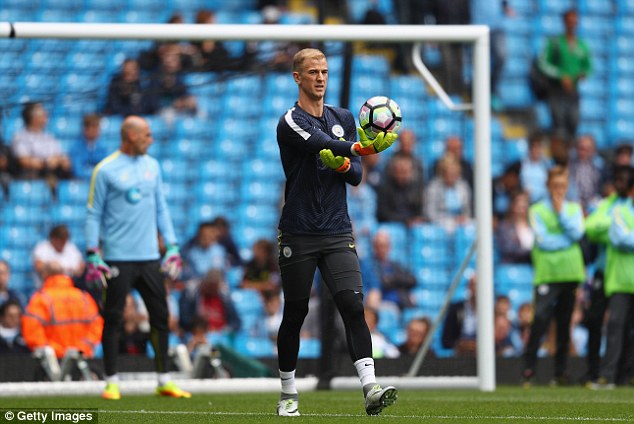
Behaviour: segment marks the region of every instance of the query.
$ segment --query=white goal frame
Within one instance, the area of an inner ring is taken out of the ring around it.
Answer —
[[[477,232],[477,258],[476,262],[478,323],[477,332],[477,378],[459,377],[454,385],[450,381],[445,387],[471,387],[486,391],[495,391],[495,363],[493,325],[493,259],[491,187],[490,78],[489,28],[484,26],[344,25],[246,25],[148,24],[90,23],[0,22],[0,38],[112,39],[123,40],[184,40],[255,41],[267,40],[284,41],[341,41],[414,42],[432,42],[436,43],[459,42],[473,44],[474,52],[472,94],[473,102],[475,157],[475,213]],[[333,379],[333,385],[337,387],[338,379]],[[444,386],[440,383],[431,385],[437,387]]]

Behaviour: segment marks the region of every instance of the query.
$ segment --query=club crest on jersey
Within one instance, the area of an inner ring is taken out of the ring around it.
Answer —
[[[125,197],[128,202],[132,204],[136,204],[140,201],[142,196],[139,188],[134,187],[134,188],[129,189],[126,193]]]
[[[337,124],[333,126],[331,130],[334,136],[335,135],[337,137],[342,137],[344,134],[344,130],[342,126],[338,124]]]
[[[282,251],[283,256],[287,258],[290,258],[292,255],[292,250],[289,246],[285,246]]]

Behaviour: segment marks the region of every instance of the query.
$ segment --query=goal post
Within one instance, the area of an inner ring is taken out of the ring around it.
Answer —
[[[489,28],[485,26],[345,25],[231,25],[221,24],[209,25],[187,24],[172,25],[167,24],[73,23],[15,22],[0,22],[0,38],[32,39],[105,40],[152,40],[173,41],[186,40],[193,41],[206,40],[229,41],[342,41],[347,42],[368,41],[400,43],[408,42],[467,43],[473,45],[473,65],[472,94],[473,102],[475,165],[474,188],[477,237],[477,257],[476,261],[478,326],[477,331],[477,378],[474,386],[483,391],[495,391],[495,363],[493,325],[493,258],[491,184],[491,137]]]

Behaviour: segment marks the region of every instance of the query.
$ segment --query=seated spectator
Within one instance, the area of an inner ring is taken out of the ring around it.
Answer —
[[[189,337],[187,343],[187,348],[191,355],[201,346],[209,346],[209,341],[207,337],[208,327],[208,323],[206,319],[202,317],[196,316],[193,321]]]
[[[228,51],[222,42],[213,40],[206,40],[202,41],[196,41],[191,44],[192,50],[193,70],[198,71],[208,71],[217,72],[235,68]],[[196,24],[215,24],[215,15],[212,11],[204,10],[199,10],[196,15]]]
[[[496,356],[507,357],[516,356],[517,352],[516,352],[511,339],[512,327],[511,320],[504,314],[495,314],[494,319],[494,334],[495,350]]]
[[[277,245],[270,241],[265,239],[259,239],[252,246],[253,256],[251,260],[245,265],[243,278],[240,284],[241,288],[257,290],[262,295],[266,292],[277,290],[280,286],[280,273],[277,261]]]
[[[82,137],[76,141],[71,151],[71,157],[73,173],[76,178],[87,180],[91,178],[94,167],[103,159],[107,156],[108,153],[103,145],[99,144],[101,130],[100,126],[101,116],[94,114],[88,114],[83,117],[82,133]]]
[[[378,190],[378,197],[380,200],[377,206],[377,218],[379,222],[400,222],[410,226],[422,221],[423,207],[423,188],[416,176],[412,161],[406,157],[400,156],[393,160],[390,167],[386,167],[385,172]]]
[[[83,274],[85,267],[85,263],[82,254],[74,243],[70,239],[70,233],[66,225],[55,225],[49,232],[48,239],[38,242],[34,248],[32,254],[33,262],[36,275],[36,287],[39,287],[44,279],[42,276],[48,263],[53,262],[59,264],[62,273],[72,278],[79,277]]]
[[[472,216],[472,192],[467,182],[461,176],[460,163],[451,155],[446,155],[440,161],[438,165],[438,174],[431,181],[425,190],[425,207],[426,217],[433,223],[442,226],[449,232],[453,232],[457,226],[465,225],[471,222]]]
[[[23,178],[71,178],[71,161],[63,151],[59,141],[52,135],[45,130],[48,122],[48,114],[41,102],[29,102],[23,107],[22,116],[24,128],[16,133],[12,141],[12,153],[17,160],[19,167],[19,176]]]
[[[22,319],[22,334],[29,349],[33,351],[48,346],[53,349],[57,358],[62,358],[68,349],[73,348],[79,350],[87,358],[92,357],[96,346],[101,342],[101,336],[103,328],[103,320],[99,313],[97,305],[89,294],[74,287],[73,282],[68,276],[63,274],[61,265],[49,261],[43,271],[44,282],[42,288],[35,292],[29,301]]]
[[[215,226],[219,233],[218,243],[223,246],[227,254],[229,263],[232,266],[238,266],[242,265],[242,259],[236,244],[234,240],[228,220],[222,216],[217,216],[210,222]]]
[[[469,280],[465,300],[452,303],[449,307],[444,323],[442,337],[442,346],[446,349],[454,349],[456,356],[474,356],[476,351],[476,335],[477,325],[476,302],[476,280],[474,275]]]
[[[22,308],[25,303],[24,300],[24,295],[19,291],[10,288],[11,270],[10,266],[8,262],[0,258],[0,306],[8,302],[13,302],[18,303]]]
[[[200,282],[190,282],[181,295],[179,302],[180,316],[180,326],[186,331],[191,331],[195,317],[199,316],[206,320],[210,332],[237,332],[241,326],[241,321],[233,302],[227,290],[223,272],[218,269],[211,269],[204,276]]]
[[[525,302],[520,305],[517,312],[517,317],[513,325],[512,340],[516,352],[523,352],[529,337],[531,324],[533,320],[533,305],[529,302]]]
[[[492,188],[493,200],[494,226],[497,226],[502,219],[504,219],[509,211],[512,197],[518,192],[522,191],[520,179],[521,162],[515,162],[507,167],[500,176],[494,179]]]
[[[531,253],[534,242],[534,233],[529,223],[528,218],[529,198],[527,192],[518,192],[512,198],[508,214],[499,224],[495,234],[495,239],[502,263],[531,263]]]
[[[265,323],[267,335],[274,342],[277,340],[278,332],[282,319],[282,301],[279,289],[278,290],[270,291],[264,293],[264,301]]]
[[[431,323],[428,317],[417,317],[419,318],[414,318],[408,322],[406,330],[406,340],[399,346],[399,350],[402,356],[415,356],[420,350],[428,336],[431,328]],[[434,357],[435,353],[431,347],[427,352],[427,357]]]
[[[361,261],[361,268],[367,299],[366,303],[371,307],[378,307],[381,301],[386,302],[391,302],[400,308],[401,310],[415,305],[411,297],[411,289],[416,286],[416,279],[412,273],[397,262],[390,260],[391,243],[389,232],[378,230],[373,239],[373,249],[372,256]],[[375,289],[380,291],[379,299],[373,301],[369,300],[377,296],[372,293]]]
[[[473,188],[473,168],[471,164],[464,156],[463,139],[456,135],[450,135],[445,140],[445,149],[443,155],[436,162],[433,167],[434,176],[438,174],[438,168],[443,157],[447,155],[451,155],[459,162],[460,168],[460,177],[468,184],[470,188]]]
[[[520,179],[522,187],[529,193],[530,203],[532,204],[545,198],[547,195],[546,183],[548,172],[553,163],[545,157],[544,150],[545,139],[543,134],[539,133],[534,133],[529,137],[528,144],[528,156],[521,161]]]
[[[126,296],[126,300],[123,312],[123,318],[119,341],[119,353],[126,355],[146,355],[148,342],[150,341],[149,322],[147,313],[141,311],[134,295],[131,293]]]
[[[123,116],[134,115],[146,115],[153,112],[144,93],[140,77],[140,72],[138,60],[133,59],[126,59],[121,66],[121,70],[118,74],[114,75],[109,84],[106,102],[104,109],[104,113],[108,115],[119,115]]]
[[[579,202],[586,213],[600,200],[600,187],[603,162],[597,153],[595,140],[592,135],[586,134],[579,137],[576,144],[575,153],[569,160],[568,165],[570,175],[569,180],[570,181],[568,194],[567,198]]]
[[[417,141],[415,133],[409,129],[403,129],[400,133],[397,141],[398,145],[396,150],[388,160],[385,168],[389,169],[397,159],[402,157],[407,159],[412,163],[413,175],[413,179],[416,180],[419,187],[424,187],[424,170],[422,162],[416,155],[416,149]]]
[[[186,243],[182,250],[183,267],[182,280],[195,279],[200,279],[211,269],[225,269],[227,262],[227,254],[223,246],[219,243],[220,235],[220,231],[217,226],[210,222],[202,222],[199,225],[196,235]]]
[[[603,197],[606,197],[615,191],[613,183],[615,170],[621,166],[630,166],[634,163],[633,158],[633,148],[632,144],[624,143],[615,147],[613,160],[607,163],[603,168],[600,185],[601,189],[601,193]]]
[[[19,355],[29,354],[30,350],[26,345],[21,333],[21,305],[15,301],[10,301],[3,303],[0,307],[0,356]]]
[[[196,51],[192,44],[188,42],[158,41],[153,44],[151,48],[141,51],[138,57],[138,62],[141,69],[150,73],[154,72],[160,67],[161,57],[166,50],[174,50],[178,52],[183,66],[183,70],[189,71],[194,69],[194,56]],[[167,22],[169,24],[183,24],[185,21],[181,13],[175,12],[170,17]]]
[[[364,311],[364,316],[370,332],[372,343],[372,358],[397,358],[401,355],[399,349],[387,340],[385,336],[378,329],[379,316],[377,310],[365,306]]]
[[[5,197],[9,195],[8,190],[9,183],[14,175],[17,173],[16,162],[13,156],[10,146],[5,145],[0,138],[0,190],[2,190],[5,196]]]

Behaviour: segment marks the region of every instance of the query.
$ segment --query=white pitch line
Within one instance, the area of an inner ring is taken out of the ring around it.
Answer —
[[[584,421],[591,422],[596,421],[607,422],[632,422],[632,418],[583,417],[557,417],[519,416],[463,416],[433,415],[398,415],[382,414],[381,417],[386,418],[413,419],[435,419],[448,420],[463,419],[480,420],[484,419],[489,420],[546,420],[569,421]],[[158,411],[136,410],[99,410],[98,413],[117,414],[178,415],[199,415],[222,416],[254,416],[273,415],[273,413],[269,414],[250,412],[192,411]],[[365,417],[365,414],[337,414],[328,413],[324,414],[301,414],[301,416],[310,417],[340,417],[344,418],[351,417]]]

